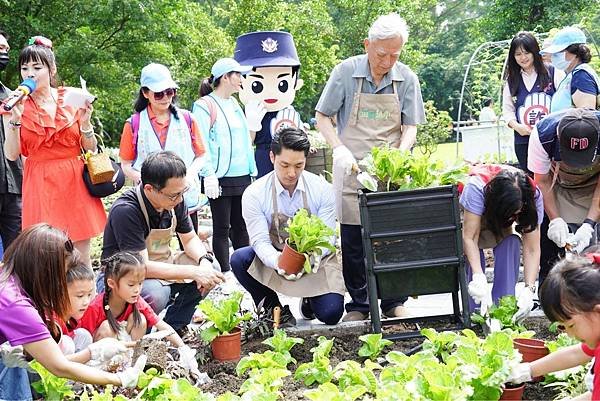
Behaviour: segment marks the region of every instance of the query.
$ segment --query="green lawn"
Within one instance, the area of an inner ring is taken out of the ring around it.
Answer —
[[[458,159],[456,152],[456,143],[445,143],[438,145],[436,151],[432,155],[433,160],[442,160],[448,164],[452,164],[458,160],[462,160],[463,150],[463,144],[464,143],[460,142],[458,148]],[[421,155],[420,147],[416,147],[414,151]]]

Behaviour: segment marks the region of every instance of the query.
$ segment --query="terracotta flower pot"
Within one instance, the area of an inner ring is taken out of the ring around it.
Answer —
[[[286,242],[282,252],[279,258],[278,267],[284,270],[288,274],[296,274],[302,270],[306,259],[304,254],[298,252],[291,248],[288,244],[286,239]]]
[[[549,354],[549,350],[546,346],[544,341],[536,339],[524,338],[517,338],[513,340],[514,349],[515,348],[521,353],[523,362],[532,362],[545,356]],[[534,383],[542,380],[542,376],[538,376],[533,378]]]
[[[217,336],[211,343],[211,349],[213,358],[219,361],[238,361],[241,356],[241,331],[239,328],[235,328],[230,334]]]
[[[526,385],[522,384],[517,387],[505,387],[499,400],[521,400],[522,398],[525,386]]]

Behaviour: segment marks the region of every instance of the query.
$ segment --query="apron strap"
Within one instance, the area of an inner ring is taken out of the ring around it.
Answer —
[[[280,233],[279,216],[277,200],[276,187],[276,175],[273,171],[272,180],[272,207],[273,205],[272,223],[275,227],[277,234],[279,243],[283,243]]]
[[[348,124],[353,126],[357,124],[360,99],[360,93],[361,95],[364,79],[364,78],[360,77],[362,78],[358,78],[357,91],[354,93],[352,107]]]
[[[141,184],[136,187],[136,193],[138,201],[139,204],[149,230],[151,230],[148,213],[143,199],[141,193]]]
[[[304,176],[302,174],[302,178],[304,186],[304,190],[302,194],[303,202],[303,207],[307,210],[309,217],[311,214],[311,212],[308,204],[307,197],[307,188],[308,190]]]

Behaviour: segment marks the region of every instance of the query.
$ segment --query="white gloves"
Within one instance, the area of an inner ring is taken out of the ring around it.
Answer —
[[[582,253],[584,249],[588,246],[592,238],[593,234],[595,230],[589,223],[583,223],[577,230],[575,234],[571,240],[574,246],[573,251],[577,253]]]
[[[567,224],[562,218],[558,217],[551,220],[549,224],[549,227],[547,235],[549,239],[553,241],[559,248],[564,248],[567,242],[568,237],[569,233],[569,229]]]
[[[516,294],[518,310],[513,317],[513,320],[518,323],[522,322],[530,313],[534,305],[534,301],[533,301],[535,293],[535,287],[523,287],[518,290]]]
[[[350,175],[354,166],[358,166],[356,159],[347,147],[343,145],[339,145],[333,149],[333,164],[339,164],[344,170],[346,175]]]
[[[220,188],[218,179],[215,174],[210,176],[204,178],[204,188],[205,194],[208,198],[215,199],[219,197],[220,195]]]
[[[118,354],[127,352],[127,347],[120,341],[116,339],[112,338],[104,338],[100,340],[89,345],[88,348],[90,352],[92,360],[101,362],[105,362],[109,361],[112,357]]]
[[[121,372],[116,373],[119,378],[121,382],[121,387],[134,388],[137,386],[138,379],[140,374],[143,370],[145,366],[147,359],[147,355],[143,355],[139,357],[134,365]]]
[[[179,361],[183,368],[189,371],[193,371],[198,369],[198,365],[197,361],[195,357],[196,351],[192,349],[189,346],[185,345],[178,348],[179,356],[180,356]]]
[[[530,363],[520,363],[512,368],[507,382],[509,382],[517,384],[525,382],[528,382],[532,380]]]
[[[286,274],[286,272],[282,269],[278,267],[275,268],[276,272],[285,279],[289,281],[296,281],[300,279],[304,274],[304,269],[300,270],[297,274]]]
[[[23,347],[19,345],[14,347],[10,346],[7,341],[6,343],[0,345],[0,359],[5,367],[10,368],[20,368],[27,369],[29,366],[28,362],[27,362],[23,353]]]
[[[245,105],[245,115],[247,122],[248,129],[251,131],[257,132],[261,130],[262,126],[262,120],[265,115],[267,111],[264,105],[261,101],[254,100],[249,102]]]
[[[468,293],[473,299],[476,304],[481,304],[483,300],[483,302],[487,301],[490,292],[486,277],[484,273],[473,273],[471,282],[468,285]],[[489,304],[485,305],[489,307]]]

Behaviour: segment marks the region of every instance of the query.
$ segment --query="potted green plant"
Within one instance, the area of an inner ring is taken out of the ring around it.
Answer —
[[[231,294],[228,298],[216,301],[206,298],[201,301],[197,307],[205,316],[207,321],[203,327],[201,333],[202,340],[211,343],[211,348],[213,356],[216,360],[223,361],[236,361],[240,359],[241,353],[241,331],[238,326],[243,321],[251,320],[252,314],[248,312],[240,314],[241,303],[243,296],[242,292],[236,291]]]
[[[279,260],[278,267],[284,270],[288,274],[296,274],[303,269],[307,273],[312,273],[311,260],[311,256],[321,256],[325,248],[335,253],[335,248],[330,241],[335,232],[332,228],[328,226],[316,215],[310,215],[306,209],[300,209],[296,213],[290,220],[286,230],[289,235]]]

